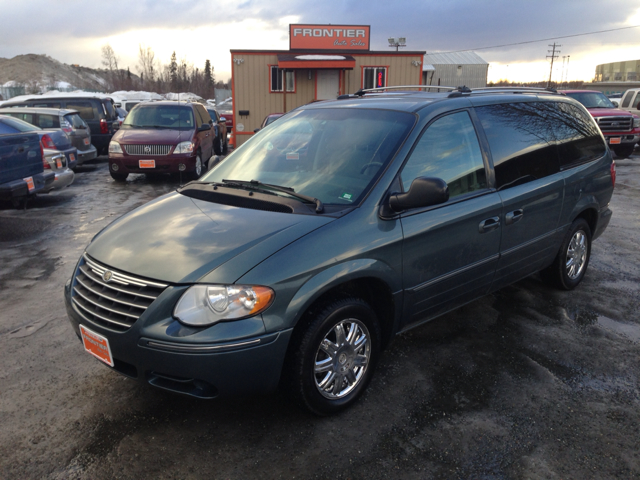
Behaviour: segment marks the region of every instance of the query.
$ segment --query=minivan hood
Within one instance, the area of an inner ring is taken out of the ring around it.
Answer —
[[[130,128],[124,129],[120,128],[113,137],[117,142],[124,144],[169,144],[176,145],[183,141],[191,141],[193,134],[193,130],[186,130],[164,129],[160,128],[156,129],[152,128],[148,129],[144,128]]]
[[[190,283],[195,282],[234,257],[245,255],[245,261],[233,263],[244,267],[225,272],[225,282],[232,283],[254,266],[283,247],[315,229],[330,222],[333,218],[317,215],[304,215],[272,212],[222,205],[192,198],[174,192],[159,198],[121,217],[97,235],[86,251],[91,257],[107,266],[138,276],[170,283]]]

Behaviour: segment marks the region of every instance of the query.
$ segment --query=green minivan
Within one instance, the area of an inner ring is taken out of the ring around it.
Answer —
[[[367,387],[382,352],[395,335],[534,273],[558,288],[572,290],[584,279],[592,243],[608,226],[616,167],[596,123],[582,105],[566,96],[541,89],[450,89],[439,93],[408,88],[366,91],[300,107],[262,130],[199,179],[126,214],[101,231],[88,245],[64,290],[69,318],[86,351],[121,374],[169,391],[205,398],[274,390],[280,384],[302,406],[317,414],[332,414],[352,404]]]

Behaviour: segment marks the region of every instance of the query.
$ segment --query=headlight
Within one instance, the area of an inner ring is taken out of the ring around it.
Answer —
[[[109,153],[118,153],[122,154],[123,152],[121,147],[119,143],[115,141],[111,141],[109,144],[109,148],[108,149]]]
[[[174,152],[176,154],[190,153],[193,152],[194,146],[194,144],[190,141],[185,141],[187,142],[182,142],[177,145]]]
[[[262,286],[234,285],[196,285],[191,287],[182,295],[174,310],[174,317],[184,324],[192,326],[207,326],[212,325],[220,321],[241,319],[257,315],[270,306],[275,296],[275,292],[271,288]]]
[[[636,117],[635,119],[634,117],[633,124],[634,128],[636,128],[640,127],[640,117]]]

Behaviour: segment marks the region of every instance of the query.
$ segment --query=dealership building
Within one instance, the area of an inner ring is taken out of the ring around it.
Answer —
[[[598,65],[597,64],[593,83],[584,83],[584,88],[600,91],[607,95],[612,94],[623,93],[627,90],[633,88],[640,88],[640,60],[630,60],[628,61],[615,62]]]
[[[232,143],[238,146],[248,139],[261,124],[264,118],[271,113],[285,113],[300,106],[316,101],[335,98],[342,94],[352,94],[362,88],[423,84],[422,67],[425,51],[370,51],[371,26],[321,25],[296,25],[289,25],[290,50],[231,50],[232,64],[232,84],[234,136]]]

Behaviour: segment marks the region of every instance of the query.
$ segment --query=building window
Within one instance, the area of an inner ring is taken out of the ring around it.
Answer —
[[[623,74],[620,72],[615,72],[614,75],[614,81],[622,81],[623,79]]]
[[[364,67],[363,72],[363,88],[366,89],[383,87],[387,86],[386,80],[387,74],[387,67]]]
[[[283,76],[287,92],[295,92],[295,71],[286,71],[275,66],[271,66],[271,83],[270,92],[283,92]]]
[[[627,75],[627,81],[636,81],[637,79],[637,73],[635,72],[628,72]]]

